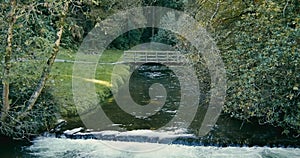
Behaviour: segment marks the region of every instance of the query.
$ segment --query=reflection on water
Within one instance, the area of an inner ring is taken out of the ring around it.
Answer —
[[[114,100],[106,103],[102,103],[102,108],[109,118],[112,121],[116,124],[122,124],[122,127],[128,130],[139,129],[157,129],[163,126],[169,122],[176,114],[180,101],[180,84],[177,77],[175,75],[169,68],[163,65],[152,65],[147,64],[141,66],[133,72],[130,78],[129,82],[129,86],[130,96],[120,94],[119,97],[123,104],[128,100],[128,97],[132,97],[133,101],[142,106],[146,105],[150,103],[154,106],[157,106],[157,110],[150,112],[154,114],[146,118],[140,117],[135,116],[124,111],[120,107]],[[160,105],[161,101],[165,97],[158,94],[155,96],[157,100],[151,99],[149,91],[153,85],[159,83],[165,88],[167,96],[166,95],[165,102],[160,109]]]
[[[25,154],[26,156],[25,152],[22,151],[23,148],[32,144],[33,143],[27,142],[20,142],[10,139],[6,137],[0,137],[0,157],[3,158],[9,158],[24,157]]]
[[[140,117],[136,117],[122,110],[114,100],[110,98],[109,101],[102,103],[101,106],[107,117],[114,123],[109,126],[113,127],[118,126],[125,130],[147,129],[156,130],[163,126],[178,114],[178,109],[181,98],[180,92],[181,88],[177,76],[166,65],[148,64],[140,66],[139,68],[134,71],[130,79],[129,90],[130,88],[130,96],[125,95],[120,97],[132,97],[133,100],[141,106],[146,105],[150,102],[155,102],[155,100],[151,100],[149,94],[149,90],[153,84],[158,83],[162,84],[165,88],[167,92],[166,103],[153,115],[146,118]],[[277,146],[285,146],[293,145],[299,147],[300,145],[300,141],[294,138],[289,138],[281,134],[282,133],[282,129],[267,125],[262,126],[257,124],[257,120],[249,120],[249,122],[245,122],[221,115],[212,131],[205,136],[200,138],[194,142],[181,142],[181,144],[212,145],[221,146],[242,145],[253,146],[257,145],[262,146],[268,145],[272,147]],[[190,133],[197,133],[197,131],[201,125],[207,109],[207,104],[209,100],[209,81],[199,81],[201,94],[199,102],[200,102],[197,112],[187,131]],[[180,127],[180,123],[184,124],[184,122],[175,122],[179,125],[168,129],[172,130],[179,130],[175,128]],[[88,114],[97,116],[92,118],[97,118],[98,113],[93,111]],[[200,72],[202,76],[209,75],[204,72]],[[124,102],[129,99],[123,98]]]
[[[281,148],[259,147],[230,147],[200,146],[204,144],[194,144],[186,142],[180,142],[180,144],[164,144],[152,143],[109,141],[111,140],[75,139],[45,137],[39,137],[33,141],[33,145],[29,146],[12,145],[10,146],[1,146],[0,151],[0,157],[64,157],[68,158],[95,157],[125,158],[130,157],[142,158],[162,157],[171,158],[175,157],[179,158],[188,157],[186,158],[217,157],[226,157],[230,158],[234,157],[267,158],[296,158],[300,157],[300,148]],[[148,92],[152,84],[157,83],[161,83],[166,89],[168,95],[166,99],[166,104],[154,115],[145,119],[135,117],[125,112],[113,101],[101,104],[103,109],[107,115],[114,123],[112,126],[120,126],[125,129],[129,130],[138,129],[157,129],[167,123],[170,119],[176,115],[178,108],[178,102],[180,102],[180,86],[176,76],[164,66],[154,66],[150,67],[141,67],[138,71],[134,72],[130,83],[131,95],[135,102],[142,106],[148,104],[151,100]],[[282,138],[276,136],[280,135],[281,131],[276,131],[275,128],[266,126],[262,127],[245,123],[241,125],[241,121],[234,120],[221,116],[214,130],[202,139],[199,140],[206,145],[241,145],[246,144],[250,145],[275,144],[280,144]],[[191,125],[191,131],[198,128],[201,123],[202,115],[205,111],[205,106],[201,106],[194,121]],[[202,87],[201,91],[204,92],[208,87]],[[287,142],[293,144],[298,144],[296,139],[294,142]],[[133,151],[148,151],[146,152],[131,152]],[[203,101],[205,102],[205,96],[202,97]],[[285,141],[282,141],[283,146]]]

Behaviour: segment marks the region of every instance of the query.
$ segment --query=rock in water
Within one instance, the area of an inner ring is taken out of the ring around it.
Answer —
[[[58,119],[56,124],[54,128],[50,130],[49,134],[50,133],[55,133],[55,135],[56,137],[60,137],[61,133],[62,134],[61,130],[62,126],[66,125],[67,121],[62,119]]]
[[[79,132],[84,131],[84,128],[82,127],[78,127],[80,128],[75,128],[71,130],[67,130],[62,133],[66,135],[66,136],[71,135],[73,135]]]

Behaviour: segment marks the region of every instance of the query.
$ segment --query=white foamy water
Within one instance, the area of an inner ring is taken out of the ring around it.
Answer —
[[[125,131],[121,132],[117,131],[104,131],[92,132],[94,131],[82,133],[80,131],[84,128],[75,128],[77,129],[69,130],[65,131],[64,133],[67,138],[71,138],[82,139],[82,138],[87,139],[93,138],[99,140],[112,140],[116,141],[137,142],[142,142],[155,143],[170,144],[175,140],[178,138],[197,138],[192,134],[187,134],[185,129],[179,129],[171,131],[163,131],[145,130],[141,130]],[[145,151],[143,150],[137,150],[140,151]]]
[[[151,143],[128,142],[108,141],[88,139],[89,140],[56,138],[41,137],[33,141],[34,144],[25,150],[33,157],[46,157],[85,158],[203,158],[240,158],[296,158],[300,158],[300,149],[290,148],[280,148],[258,147],[216,147],[194,146],[174,145]],[[132,152],[134,151],[144,151],[142,152]]]

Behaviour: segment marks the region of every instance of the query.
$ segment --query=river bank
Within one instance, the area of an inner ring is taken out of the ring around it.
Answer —
[[[205,136],[201,137],[182,137],[177,139],[172,142],[174,144],[178,144],[202,146],[216,146],[220,147],[235,146],[240,146],[238,147],[246,146],[250,147],[254,146],[258,146],[263,147],[263,146],[274,147],[293,147],[300,148],[300,139],[292,136],[282,135],[283,129],[274,127],[269,125],[260,125],[255,123],[245,122],[222,115],[218,120],[215,127]],[[92,138],[97,139],[97,136],[92,136],[92,133],[86,132],[83,137],[82,133],[75,135],[69,137],[75,139],[87,139]],[[81,122],[75,123],[77,122],[72,122],[63,129],[72,129],[78,127],[85,127]],[[193,134],[193,128],[189,130],[189,134]]]
[[[175,114],[177,109],[173,104],[180,101],[180,88],[177,79],[167,67],[162,65],[144,65],[135,71],[131,77],[132,84],[130,85],[131,95],[136,102],[142,105],[147,104],[149,100],[147,92],[152,83],[162,83],[168,91],[169,97],[166,102],[166,106],[162,108],[162,115],[153,117],[149,120],[138,119],[133,117],[122,110],[115,101],[113,96],[107,95],[101,95],[101,107],[108,117],[115,125],[119,125],[124,131],[128,131],[142,129],[154,130],[161,126],[171,118],[174,117],[174,113],[166,113],[166,111],[173,111]],[[213,128],[207,135],[196,139],[188,139],[178,140],[177,143],[188,145],[222,146],[258,146],[281,147],[300,147],[300,138],[283,134],[284,129],[266,124],[264,125],[259,125],[258,120],[252,119],[253,120],[243,121],[233,118],[226,114],[222,114]],[[64,118],[67,122],[67,125],[62,128],[62,131],[85,126],[82,122],[80,117],[76,115],[65,115]],[[106,65],[105,67],[101,66],[100,73],[96,76],[107,77],[98,79],[109,81],[109,76],[106,76],[108,70],[112,70],[113,66],[111,65]],[[187,132],[191,134],[195,134],[200,125],[199,122],[192,125]],[[97,118],[97,113],[92,110],[87,112],[87,118]],[[115,56],[109,56],[111,58],[109,62],[115,60],[120,56],[120,52],[116,52]],[[201,120],[201,116],[204,113],[197,113],[200,117],[195,119]],[[74,110],[75,106],[65,106],[70,108]],[[123,100],[127,100],[129,96],[124,96]],[[108,60],[108,53],[107,56],[104,61]],[[63,89],[64,93],[68,90],[67,89]],[[70,80],[65,80],[62,82],[64,83]],[[111,91],[105,91],[107,94]],[[99,90],[104,88],[98,87]],[[67,63],[59,63],[63,65]],[[114,52],[107,52],[111,54]]]
[[[300,153],[300,142],[299,138],[295,138],[280,134],[284,131],[281,129],[266,125],[259,125],[254,123],[244,122],[231,118],[225,115],[221,115],[216,125],[209,134],[203,137],[194,137],[191,130],[187,131],[177,138],[170,141],[165,141],[155,142],[155,138],[150,141],[146,138],[152,135],[147,133],[147,137],[137,130],[133,131],[136,135],[127,136],[117,131],[116,132],[108,131],[111,135],[106,135],[106,137],[95,137],[92,139],[91,135],[98,132],[96,131],[82,129],[67,138],[63,135],[48,134],[44,133],[37,137],[32,138],[30,142],[26,141],[18,141],[10,139],[6,137],[0,137],[0,153],[1,157],[46,157],[51,155],[55,156],[72,157],[82,157],[82,155],[93,157],[95,157],[95,153],[113,157],[122,154],[126,157],[125,153],[117,149],[112,148],[108,145],[112,143],[122,144],[126,146],[130,145],[133,147],[149,144],[157,148],[164,147],[157,152],[166,152],[165,149],[172,150],[180,150],[184,153],[180,154],[185,157],[188,151],[194,151],[194,157],[199,156],[204,156],[198,153],[200,151],[211,154],[212,157],[216,157],[222,155],[226,157],[245,155],[252,157],[293,157],[298,157]],[[84,126],[79,118],[68,118],[69,122],[62,129],[61,134],[65,131]],[[129,154],[134,157],[139,157],[139,154]],[[149,155],[153,156],[153,153],[147,152],[145,157]],[[165,155],[162,157],[173,157],[169,155]],[[82,148],[86,145],[92,147]],[[172,144],[171,146],[167,144]]]

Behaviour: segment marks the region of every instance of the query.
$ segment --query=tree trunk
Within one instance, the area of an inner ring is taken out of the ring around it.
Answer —
[[[59,29],[57,33],[57,39],[55,42],[51,56],[48,59],[44,69],[43,70],[42,74],[35,91],[34,92],[31,96],[26,105],[26,109],[24,113],[26,115],[27,112],[31,110],[34,106],[44,87],[49,77],[51,70],[52,66],[59,51],[59,48],[63,32],[64,24],[65,19],[68,8],[68,2],[66,2],[66,4],[63,9],[59,23]]]
[[[11,8],[8,18],[8,26],[9,24],[7,35],[7,41],[6,51],[4,57],[4,61],[3,78],[2,82],[3,86],[3,96],[2,100],[3,104],[1,112],[1,121],[3,121],[5,120],[7,116],[7,112],[9,111],[10,107],[9,94],[10,88],[9,79],[9,75],[11,66],[11,62],[12,48],[13,32],[14,28],[13,28],[16,21],[16,14],[15,16],[16,10],[16,0],[10,0]]]

